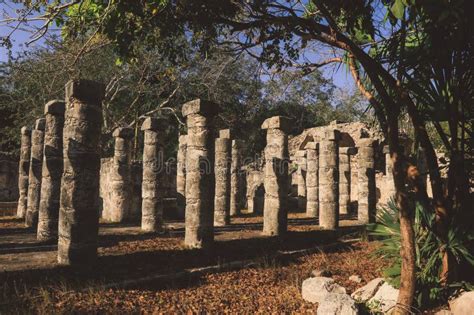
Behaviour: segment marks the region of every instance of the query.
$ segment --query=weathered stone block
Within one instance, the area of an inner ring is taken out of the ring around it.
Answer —
[[[309,302],[316,303],[321,303],[327,295],[337,293],[341,294],[345,294],[346,292],[345,288],[337,284],[332,278],[324,277],[313,277],[307,279],[303,281],[302,286],[302,295],[303,299]]]
[[[204,116],[212,116],[216,115],[219,111],[219,109],[218,105],[212,102],[205,100],[197,99],[192,101],[191,101],[184,104],[182,108],[182,114],[185,118],[186,117],[193,114],[198,114]]]
[[[232,133],[231,129],[223,129],[219,131],[219,137],[222,138],[232,139],[232,137],[233,133]]]
[[[275,116],[270,118],[269,118],[264,121],[261,126],[261,129],[279,129],[287,133],[291,130],[291,122],[288,118],[281,116]]]
[[[141,128],[142,131],[147,130],[161,131],[165,131],[166,130],[169,123],[168,120],[164,119],[149,117],[147,117],[143,122]]]
[[[375,278],[367,283],[365,286],[359,288],[354,292],[353,292],[351,296],[357,301],[362,303],[366,303],[367,301],[373,297],[379,288],[384,282],[384,278]]]
[[[99,104],[101,103],[105,93],[105,86],[102,84],[94,81],[86,80],[80,79],[82,80],[73,80],[68,82],[65,87],[65,97],[68,102],[70,98],[74,98],[82,102],[87,103]]]
[[[46,103],[44,111],[44,114],[48,114],[60,116],[64,116],[65,110],[65,102],[61,100],[53,100]]]
[[[131,139],[132,138],[134,134],[134,130],[132,128],[126,127],[119,127],[115,129],[112,134],[113,137],[118,137],[122,138]]]
[[[45,130],[45,126],[46,122],[45,118],[40,118],[35,121],[35,125],[34,129],[37,130],[45,131],[43,130]]]

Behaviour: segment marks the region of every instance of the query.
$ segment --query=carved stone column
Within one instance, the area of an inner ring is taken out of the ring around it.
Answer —
[[[64,122],[65,102],[61,100],[54,100],[47,103],[45,107],[45,115],[46,121],[44,143],[44,158],[42,168],[41,194],[39,212],[37,239],[41,241],[47,241],[56,239],[58,231],[58,222],[60,202],[61,180],[63,169],[63,130]]]
[[[41,187],[42,172],[43,154],[44,140],[45,118],[36,119],[35,127],[32,132],[31,149],[31,157],[30,161],[27,206],[27,210],[25,218],[25,226],[30,227],[37,228],[39,207],[40,203]]]
[[[296,152],[296,162],[298,167],[297,172],[297,190],[298,206],[299,210],[306,211],[307,201],[307,189],[306,182],[307,170],[306,151],[301,150]]]
[[[177,176],[176,180],[177,186],[177,204],[178,216],[183,219],[185,216],[186,196],[185,198],[186,184],[186,159],[187,135],[179,135],[179,143],[177,155]]]
[[[351,192],[351,170],[350,163],[351,155],[355,155],[355,148],[351,147],[344,147],[339,149],[339,214],[348,214],[350,206],[351,198],[350,200]]]
[[[339,134],[338,130],[329,130],[325,132],[325,137],[319,143],[320,152],[319,167],[319,199],[320,203],[319,218],[319,222],[320,226],[326,229],[334,230],[338,227],[339,211],[339,187],[338,152],[339,154],[338,146]]]
[[[97,258],[97,246],[99,215],[100,208],[99,191],[100,161],[100,143],[102,120],[102,110],[101,106],[104,93],[104,85],[95,82],[86,80],[76,80],[66,83],[66,102],[65,119],[63,133],[63,158],[64,168],[62,177],[60,203],[58,241],[58,260],[59,264],[82,265],[90,264]]]
[[[306,215],[309,217],[314,218],[318,216],[319,212],[319,148],[319,144],[315,142],[308,142],[305,147],[306,151],[307,161],[306,186],[307,188],[307,196]]]
[[[19,187],[19,197],[17,211],[17,217],[24,219],[27,211],[28,186],[29,176],[29,172],[31,153],[31,130],[27,127],[21,127],[21,146],[20,150],[19,173],[18,181]]]
[[[213,118],[218,112],[218,106],[208,101],[198,99],[184,104],[182,110],[183,116],[186,117],[188,130],[186,158],[186,207],[185,230],[185,246],[192,248],[208,248],[213,244],[214,236],[213,230],[214,212],[215,179],[214,168],[215,143]]]
[[[214,226],[224,226],[230,224],[230,175],[231,153],[231,146],[230,131],[228,129],[220,131],[220,137],[215,140],[215,193],[214,208],[215,206],[214,215]]]
[[[375,196],[376,190],[375,181],[374,140],[368,138],[359,140],[358,157],[358,220],[364,224],[373,222],[375,218]]]
[[[276,236],[281,235],[287,231],[288,195],[288,165],[289,161],[288,146],[288,138],[287,133],[290,127],[289,122],[285,117],[279,116],[274,116],[264,121],[262,125],[262,129],[267,130],[265,153],[264,184],[265,190],[264,212],[263,235]]]
[[[230,206],[230,216],[236,216],[240,214],[240,200],[241,196],[240,195],[241,191],[240,182],[241,154],[242,146],[242,140],[232,140],[231,159],[232,159],[231,164],[231,183]]]
[[[141,128],[144,132],[143,170],[142,191],[142,220],[141,226],[142,230],[150,232],[156,232],[163,229],[163,209],[164,183],[163,181],[165,169],[164,156],[164,132],[167,126],[167,120],[152,118],[147,118],[143,123]]]
[[[110,192],[112,201],[109,204],[110,209],[104,209],[103,218],[108,221],[117,223],[124,222],[132,218],[132,188],[131,166],[132,142],[134,131],[132,128],[124,128],[120,127],[115,129],[112,135],[114,138],[114,155],[111,167],[110,177]]]

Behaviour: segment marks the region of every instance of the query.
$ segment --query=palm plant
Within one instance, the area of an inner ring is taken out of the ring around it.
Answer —
[[[449,230],[447,240],[441,240],[434,231],[435,217],[434,212],[427,210],[418,203],[416,207],[414,225],[416,244],[416,265],[417,285],[416,300],[419,307],[425,307],[445,301],[449,295],[459,288],[470,288],[472,284],[461,282],[456,282],[447,287],[439,283],[439,274],[442,264],[442,255],[439,250],[440,246],[445,246],[446,251],[455,258],[458,264],[467,263],[474,268],[474,231],[463,229],[461,225],[453,224]],[[400,240],[400,228],[396,204],[392,198],[387,204],[379,209],[377,213],[377,223],[372,224],[367,227],[369,234],[381,242],[381,246],[376,253],[392,261],[391,265],[384,270],[384,275],[388,282],[397,288],[400,283],[400,271],[401,261],[399,253],[401,244]]]

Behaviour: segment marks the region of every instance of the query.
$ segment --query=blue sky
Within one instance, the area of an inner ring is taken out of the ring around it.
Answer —
[[[336,86],[345,89],[354,89],[354,84],[352,78],[346,70],[344,66],[338,67],[335,65],[328,65],[321,69],[327,78],[331,78]],[[31,40],[31,33],[17,29],[11,36],[11,40],[13,45],[12,52],[14,56],[23,51],[38,48],[45,43],[41,39],[27,46],[26,44]],[[13,15],[11,11],[22,7],[22,4],[15,4],[8,1],[0,1],[0,14],[4,15],[4,11],[11,15]],[[0,62],[5,62],[8,58],[8,52],[6,48],[0,46]],[[4,37],[11,33],[11,27],[0,25],[0,37]],[[30,24],[33,27],[38,27],[42,24],[39,22]]]

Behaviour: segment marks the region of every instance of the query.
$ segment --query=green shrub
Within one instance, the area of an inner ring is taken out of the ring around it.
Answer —
[[[418,307],[423,308],[445,302],[450,294],[455,290],[463,288],[472,288],[471,284],[463,282],[456,282],[444,287],[439,283],[439,276],[442,265],[442,257],[440,249],[443,245],[459,264],[466,263],[474,267],[473,245],[474,241],[474,231],[465,228],[454,218],[448,232],[448,238],[445,243],[435,235],[434,230],[435,215],[433,210],[423,208],[419,202],[416,206],[414,225],[416,252],[416,271],[417,283],[416,300]],[[400,235],[399,210],[392,198],[385,207],[381,207],[377,212],[377,222],[367,226],[368,234],[381,241],[382,245],[376,253],[391,260],[392,264],[384,270],[384,276],[391,285],[399,288],[400,282],[401,261],[400,254],[401,240]]]

